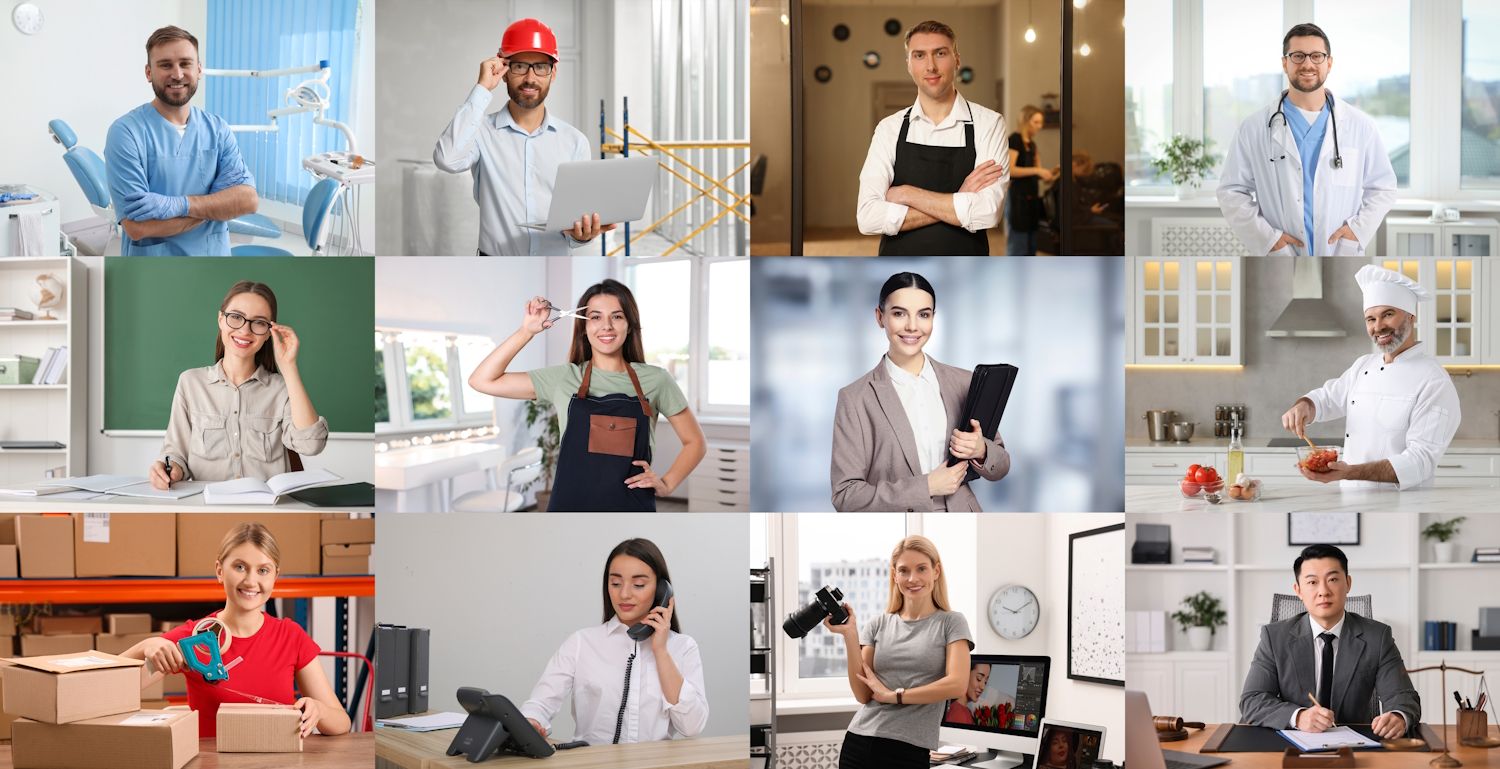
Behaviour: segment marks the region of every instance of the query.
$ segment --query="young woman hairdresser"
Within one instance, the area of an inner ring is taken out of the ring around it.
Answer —
[[[549,662],[521,711],[542,736],[550,733],[552,720],[571,690],[575,738],[591,745],[656,741],[697,736],[705,727],[709,712],[699,649],[694,639],[680,633],[666,562],[657,546],[649,540],[637,538],[621,542],[607,556],[603,579],[603,624],[578,630],[567,638]]]
[[[977,420],[959,428],[973,372],[942,364],[922,352],[934,328],[935,290],[923,276],[905,271],[890,277],[882,287],[874,317],[887,336],[889,349],[873,370],[839,391],[834,425],[831,470],[833,507],[839,511],[980,511],[977,498],[963,481],[970,465],[985,479],[995,481],[1007,475],[1011,459],[998,433],[993,440],[983,435]],[[949,467],[946,460],[949,453],[961,461]]]
[[[327,444],[328,428],[326,420],[317,414],[298,372],[299,339],[291,327],[277,323],[277,300],[269,285],[242,280],[231,287],[219,308],[214,365],[183,371],[178,380],[161,455],[152,465],[149,476],[155,489],[166,489],[172,483],[186,479],[221,481],[249,477],[264,479],[290,470],[288,449],[305,456],[319,454]]]
[[[549,511],[655,511],[655,498],[671,494],[706,455],[704,435],[671,374],[664,369],[645,364],[638,308],[628,287],[608,279],[587,289],[577,302],[584,315],[575,317],[569,363],[520,373],[506,371],[513,359],[527,343],[563,317],[550,318],[553,306],[541,296],[528,301],[522,327],[498,346],[476,368],[467,383],[477,391],[497,397],[531,399],[557,406],[562,439]],[[660,475],[650,466],[657,414],[665,414],[683,447],[668,472]]]
[[[272,596],[279,570],[280,550],[272,534],[259,523],[243,523],[227,534],[222,542],[216,564],[216,577],[225,589],[226,603],[223,609],[129,648],[122,656],[148,661],[158,674],[185,672],[189,706],[199,713],[199,737],[216,737],[216,715],[220,704],[261,700],[289,705],[301,711],[301,735],[306,737],[316,730],[327,736],[348,733],[351,723],[317,659],[320,648],[296,622],[267,615],[264,607]],[[212,629],[219,638],[222,660],[229,672],[229,679],[213,684],[206,682],[199,673],[187,669],[178,640]]]
[[[850,617],[843,625],[833,625],[825,618],[824,626],[845,640],[849,686],[861,707],[850,724],[840,755],[839,769],[925,769],[929,764],[929,751],[939,747],[939,733],[945,701],[963,696],[970,681],[970,653],[974,644],[964,615],[949,610],[941,559],[933,543],[924,537],[911,536],[900,541],[891,555],[888,611],[859,628],[851,606],[843,604]]]

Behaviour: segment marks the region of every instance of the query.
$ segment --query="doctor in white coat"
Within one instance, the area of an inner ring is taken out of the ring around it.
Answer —
[[[1427,346],[1416,339],[1414,323],[1418,302],[1430,300],[1432,294],[1400,273],[1366,264],[1355,275],[1363,294],[1366,329],[1379,351],[1361,357],[1339,377],[1304,395],[1282,417],[1284,427],[1303,438],[1306,424],[1347,417],[1343,460],[1331,463],[1327,472],[1317,473],[1302,468],[1303,476],[1319,482],[1341,481],[1343,487],[1386,487],[1394,483],[1402,490],[1431,486],[1435,467],[1455,435],[1461,416],[1459,398],[1450,377],[1434,359]]]
[[[1379,227],[1394,202],[1397,179],[1375,125],[1368,115],[1329,93],[1324,85],[1333,62],[1327,35],[1314,24],[1298,24],[1284,36],[1282,64],[1289,86],[1275,104],[1265,106],[1240,125],[1226,159],[1216,194],[1225,219],[1251,255],[1362,255],[1369,249]]]

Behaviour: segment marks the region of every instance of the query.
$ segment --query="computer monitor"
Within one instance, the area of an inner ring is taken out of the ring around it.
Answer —
[[[1045,714],[1050,656],[1036,656],[972,654],[969,686],[961,700],[948,700],[941,725],[940,740],[945,744],[973,745],[991,750],[991,754],[980,761],[965,765],[979,769],[1005,769],[1021,764],[1023,754],[1037,754],[1037,741]]]

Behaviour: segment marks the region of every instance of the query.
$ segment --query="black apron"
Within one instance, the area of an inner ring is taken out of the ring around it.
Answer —
[[[624,480],[645,470],[631,463],[638,460],[651,461],[650,430],[655,414],[644,395],[637,376],[629,362],[625,367],[635,390],[635,396],[620,393],[590,398],[591,363],[585,363],[579,392],[570,398],[568,406],[568,427],[562,436],[554,486],[548,512],[604,512],[655,511],[655,489],[627,489]]]
[[[907,142],[912,107],[908,109],[903,118],[897,142],[891,186],[911,185],[934,192],[948,194],[957,192],[969,174],[973,172],[976,158],[975,131],[972,119],[965,124],[965,145],[961,147],[938,147]],[[882,237],[879,252],[880,256],[988,255],[990,251],[986,231],[970,232],[961,227],[939,221],[927,226]]]

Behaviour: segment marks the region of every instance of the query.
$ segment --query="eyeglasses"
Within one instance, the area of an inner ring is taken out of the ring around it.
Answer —
[[[553,67],[553,63],[545,61],[539,62],[530,62],[510,61],[508,65],[510,74],[514,76],[524,76],[529,70],[540,76],[545,77],[551,74]]]
[[[1294,64],[1299,65],[1310,59],[1314,65],[1321,65],[1329,58],[1329,54],[1321,51],[1309,53],[1297,51],[1285,54],[1284,58],[1291,60]]]
[[[248,321],[251,333],[255,335],[267,335],[272,327],[272,322],[258,319],[252,320],[237,312],[221,312],[229,328],[237,330],[244,327]]]

